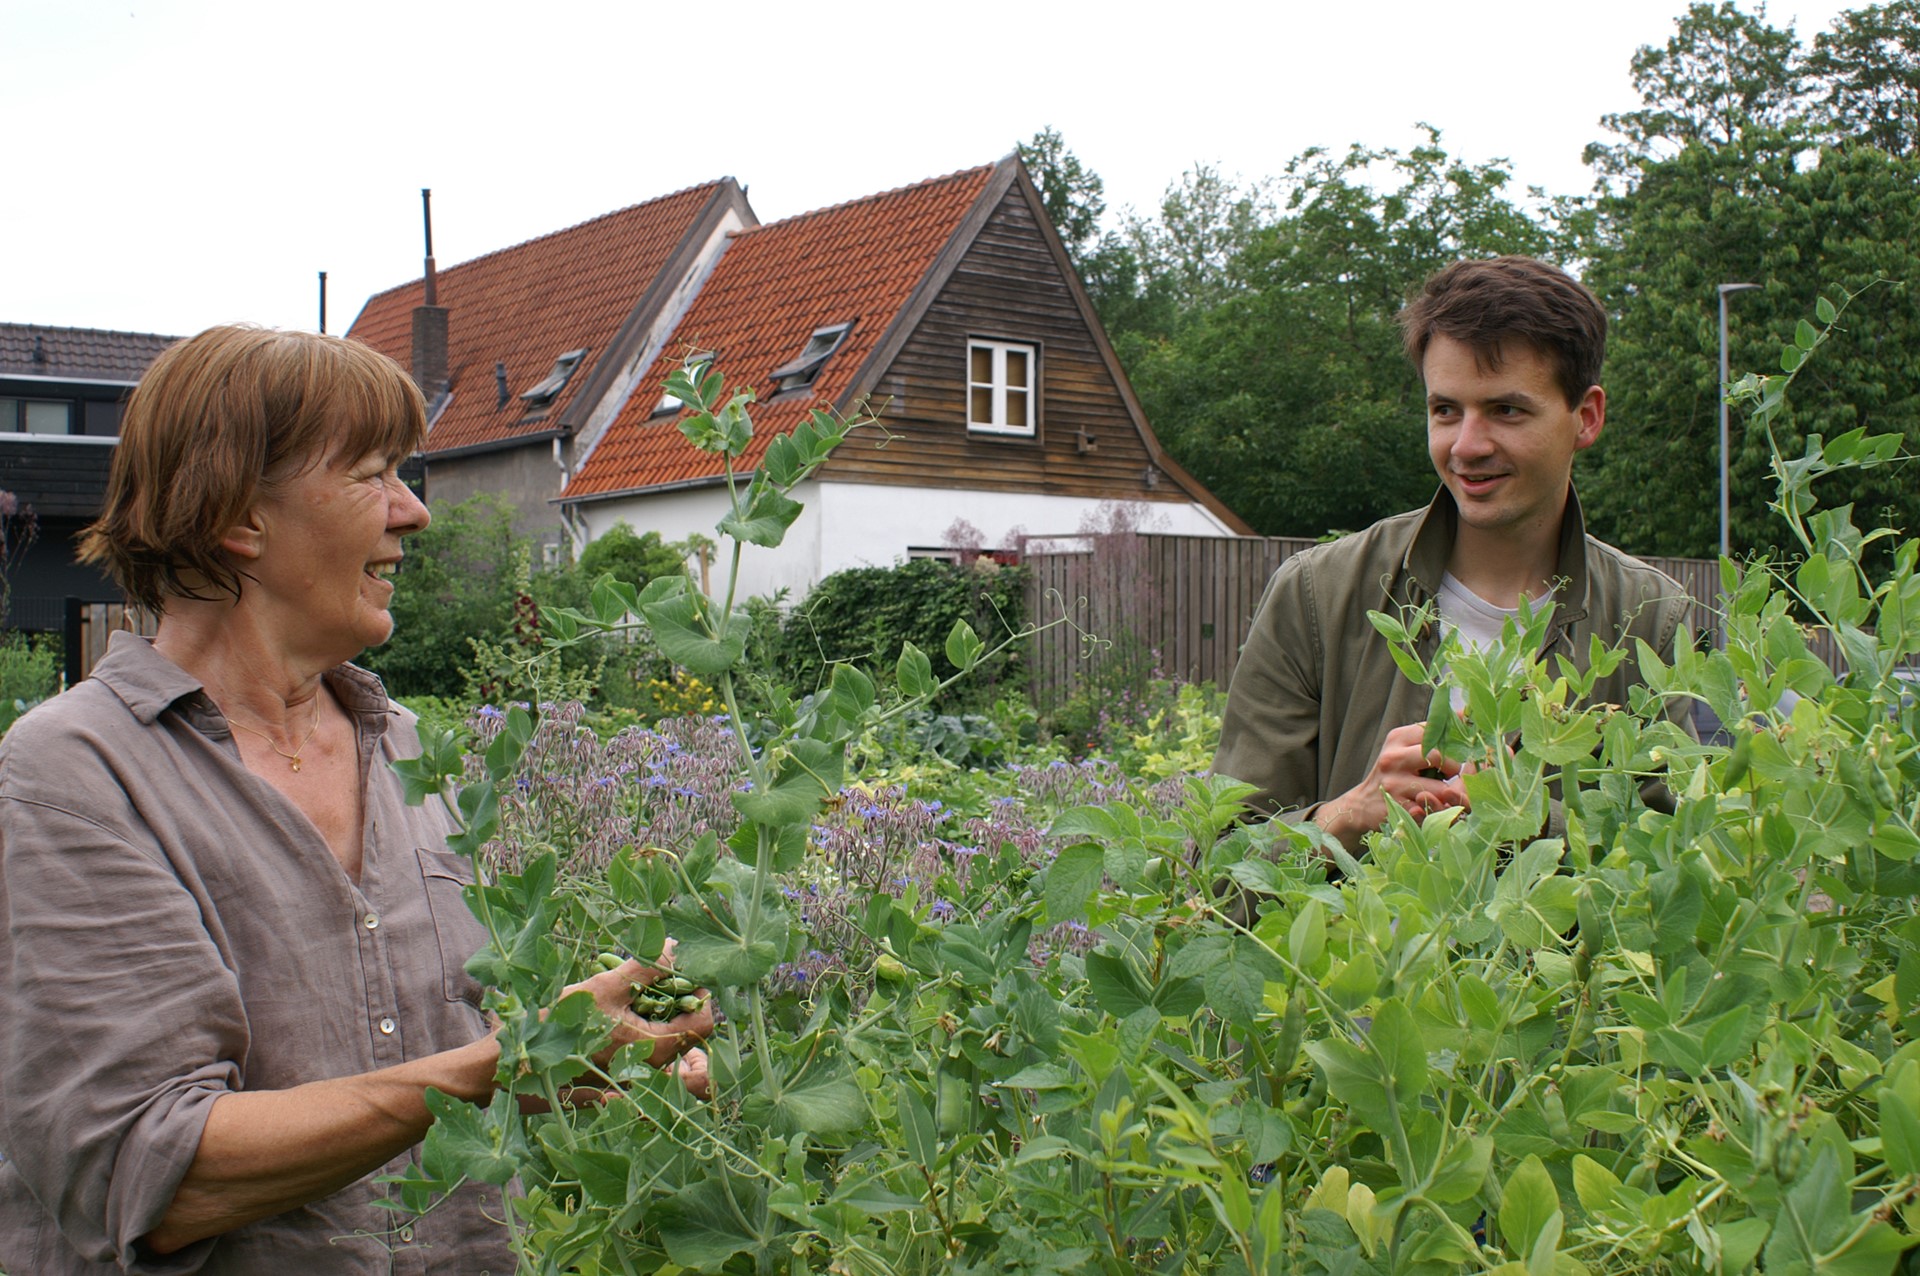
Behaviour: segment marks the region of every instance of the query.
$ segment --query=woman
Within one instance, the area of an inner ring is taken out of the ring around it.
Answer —
[[[380,1208],[379,1176],[404,1170],[429,1124],[425,1089],[487,1103],[499,1055],[464,963],[486,938],[460,896],[470,868],[446,849],[447,819],[435,806],[407,807],[388,763],[419,751],[413,717],[387,701],[378,680],[344,662],[386,639],[402,537],[426,527],[429,514],[394,471],[425,439],[422,397],[394,363],[353,342],[307,334],[223,326],[179,344],[157,360],[128,404],[104,512],[83,539],[82,558],[108,568],[132,600],[162,615],[152,641],[119,633],[91,679],[21,720],[0,745],[0,1269],[15,1273],[176,1272],[511,1272],[498,1191],[469,1185],[419,1219]],[[712,1029],[708,1011],[646,1026],[625,1010],[631,982],[653,976],[634,963],[585,983],[625,1043],[653,1032],[658,1064]]]

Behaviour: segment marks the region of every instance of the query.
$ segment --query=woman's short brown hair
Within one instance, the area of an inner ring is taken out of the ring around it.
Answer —
[[[425,405],[414,383],[392,360],[353,340],[311,333],[235,325],[211,328],[166,350],[150,367],[129,400],[110,472],[104,511],[81,537],[79,559],[105,568],[135,604],[162,611],[168,598],[206,598],[208,588],[239,598],[242,573],[221,548],[221,538],[263,494],[320,463],[384,453],[393,463],[418,450],[426,436]]]
[[[1470,347],[1483,366],[1497,366],[1503,343],[1514,340],[1534,348],[1549,361],[1569,408],[1577,405],[1590,387],[1599,384],[1608,323],[1604,308],[1586,287],[1555,266],[1523,255],[1457,262],[1429,278],[1419,296],[1398,314],[1407,355],[1418,371],[1433,335],[1445,335]]]

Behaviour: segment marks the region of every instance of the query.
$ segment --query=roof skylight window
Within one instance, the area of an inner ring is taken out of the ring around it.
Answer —
[[[543,407],[549,404],[566,385],[588,352],[585,347],[564,353],[558,357],[552,370],[545,379],[520,394],[519,398],[534,407]]]
[[[771,374],[780,392],[803,388],[813,383],[827,360],[843,342],[853,324],[844,323],[817,329],[811,334],[805,347],[797,358],[773,370]]]

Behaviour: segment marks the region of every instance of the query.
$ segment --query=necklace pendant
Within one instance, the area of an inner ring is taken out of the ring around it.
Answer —
[[[291,771],[298,773],[301,770],[302,764],[300,757],[296,756],[290,760]]]

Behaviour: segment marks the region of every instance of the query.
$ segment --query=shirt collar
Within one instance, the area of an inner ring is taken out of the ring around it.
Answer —
[[[1409,601],[1418,603],[1437,597],[1458,528],[1458,509],[1450,491],[1442,485],[1424,514],[1402,562],[1402,575],[1409,585]],[[1583,513],[1575,490],[1570,486],[1560,531],[1556,578],[1566,584],[1556,592],[1555,627],[1584,618],[1587,613],[1589,578]]]
[[[151,724],[170,707],[184,700],[193,700],[192,708],[212,707],[201,682],[156,651],[150,639],[125,631],[117,631],[110,636],[107,654],[96,665],[90,675],[112,690],[141,724]],[[378,676],[350,664],[341,664],[324,676],[339,702],[375,735],[383,733],[394,710]]]

